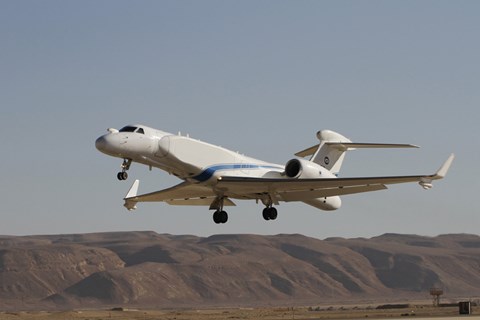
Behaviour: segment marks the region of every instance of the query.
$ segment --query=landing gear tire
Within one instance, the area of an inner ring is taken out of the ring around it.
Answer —
[[[118,180],[122,181],[123,180],[127,180],[128,176],[127,172],[118,172],[117,175]]]
[[[117,173],[117,179],[121,181],[123,180],[127,180],[128,176],[127,172],[125,171],[129,170],[132,160],[130,159],[124,159],[122,165],[121,164],[122,171]]]
[[[216,224],[223,224],[227,222],[228,220],[228,214],[224,211],[215,211],[213,215],[213,219]]]
[[[270,221],[269,211],[268,213],[269,209],[270,208],[264,208],[262,214],[264,219],[268,221],[269,219]]]
[[[274,220],[277,218],[278,214],[278,212],[276,208],[272,207],[268,207],[264,209],[262,213],[264,219],[268,221],[269,220]]]
[[[277,218],[278,214],[278,212],[276,208],[272,207],[270,208],[269,209],[269,214],[270,220],[275,220]]]

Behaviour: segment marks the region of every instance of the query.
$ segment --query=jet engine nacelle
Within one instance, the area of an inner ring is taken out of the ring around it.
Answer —
[[[295,179],[313,178],[317,178],[321,177],[322,170],[321,166],[315,163],[302,159],[293,159],[288,161],[285,167],[285,173],[287,177]]]
[[[336,176],[331,173],[326,169],[318,164],[304,159],[293,159],[288,161],[285,167],[285,175],[290,178],[295,179],[301,179],[330,178],[335,178]]]
[[[307,160],[303,159],[293,159],[288,161],[285,167],[285,175],[290,178],[295,179],[335,178],[337,177],[329,171],[323,167],[317,164]],[[341,207],[341,200],[339,196],[333,196],[329,197],[325,197],[313,199],[305,200],[303,202],[310,205],[322,210],[330,211],[335,210]]]

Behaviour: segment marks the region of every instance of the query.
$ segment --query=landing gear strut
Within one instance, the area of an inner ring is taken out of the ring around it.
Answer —
[[[272,197],[271,195],[267,195],[261,199],[262,203],[266,206],[263,210],[262,215],[265,220],[274,220],[278,217],[278,213],[277,208],[273,207],[273,202]]]
[[[130,159],[124,159],[122,165],[121,164],[122,171],[117,173],[117,176],[118,180],[127,180],[128,176],[127,172],[125,171],[129,170],[130,166],[132,162],[132,160]]]

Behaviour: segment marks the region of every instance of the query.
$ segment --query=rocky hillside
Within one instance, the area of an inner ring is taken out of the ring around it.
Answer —
[[[172,306],[277,304],[328,301],[419,296],[427,299],[429,287],[442,287],[449,296],[480,296],[480,237],[475,235],[445,235],[434,237],[388,234],[369,239],[354,239],[332,238],[320,240],[299,235],[260,236],[256,235],[217,235],[206,238],[191,236],[178,236],[159,234],[152,232],[118,232],[110,233],[16,237],[0,235],[0,309],[59,308],[121,306],[168,307]]]

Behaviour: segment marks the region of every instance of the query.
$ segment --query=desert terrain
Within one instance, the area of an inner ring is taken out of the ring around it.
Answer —
[[[44,310],[57,312],[63,309],[63,318],[103,318],[112,317],[170,319],[192,319],[205,312],[213,312],[204,318],[245,319],[258,317],[275,319],[281,317],[291,319],[294,310],[298,317],[319,319],[333,311],[342,313],[341,318],[350,317],[339,308],[360,305],[352,312],[363,319],[356,311],[363,310],[373,311],[376,304],[401,302],[414,305],[419,299],[425,301],[424,306],[430,305],[430,287],[439,287],[445,291],[442,301],[455,303],[461,300],[477,299],[480,295],[480,236],[461,234],[427,237],[412,235],[387,234],[369,239],[361,238],[352,239],[332,238],[321,240],[296,234],[284,234],[272,236],[248,235],[216,235],[208,237],[162,234],[146,231],[59,235],[29,236],[0,236],[0,312],[0,319],[21,318],[29,312]],[[150,316],[150,311],[107,311],[113,308],[128,310],[160,310]],[[28,313],[31,318],[41,319],[46,313]],[[98,317],[85,310],[105,310]],[[415,314],[427,309],[419,307]]]

